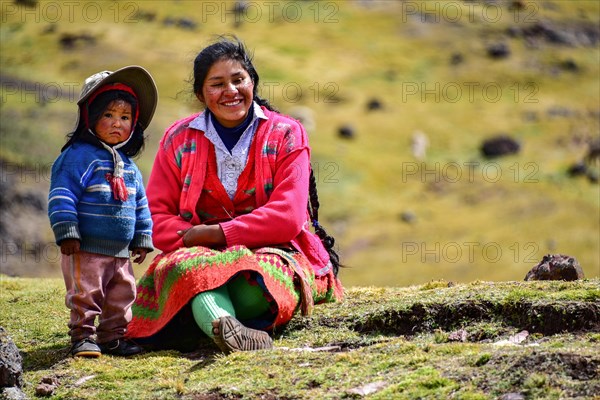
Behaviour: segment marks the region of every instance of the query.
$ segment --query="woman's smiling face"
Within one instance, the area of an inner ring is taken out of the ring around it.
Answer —
[[[253,97],[254,84],[248,72],[242,67],[241,63],[235,60],[224,59],[216,62],[212,65],[208,72],[202,88],[202,92],[197,94],[198,97],[213,114],[219,123],[225,127],[235,127],[242,123],[246,117],[249,110],[252,105]]]

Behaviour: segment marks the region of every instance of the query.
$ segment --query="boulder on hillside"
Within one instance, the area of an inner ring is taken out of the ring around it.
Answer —
[[[600,141],[589,143],[589,148],[583,159],[579,160],[568,168],[567,173],[570,177],[586,176],[591,183],[598,183],[600,180]]]
[[[366,106],[367,111],[374,111],[383,109],[383,104],[381,100],[376,98],[373,98],[369,100]]]
[[[63,50],[72,50],[79,46],[80,44],[85,47],[88,46],[92,46],[96,44],[97,38],[91,34],[85,33],[78,34],[74,33],[62,33],[59,39],[59,44]]]
[[[510,37],[523,38],[528,45],[532,47],[539,47],[540,43],[546,43],[552,45],[558,45],[570,47],[582,46],[585,47],[595,47],[600,41],[600,26],[596,23],[592,21],[576,21],[560,23],[548,20],[541,20],[535,23],[527,25],[523,27],[515,25],[508,28],[507,32]]]
[[[544,256],[542,260],[528,272],[525,278],[525,281],[539,280],[559,280],[572,281],[582,279],[584,279],[584,273],[578,261],[573,257],[566,255],[559,254],[553,255],[549,254]]]
[[[343,138],[347,139],[351,139],[355,137],[355,130],[353,126],[349,124],[341,125],[338,129],[338,135]]]
[[[464,62],[464,58],[463,54],[456,52],[451,55],[450,62],[451,65],[458,65],[463,63]]]
[[[18,5],[19,6],[23,6],[29,8],[33,8],[37,7],[38,3],[38,0],[13,0],[14,4]]]
[[[501,42],[499,43],[495,43],[491,44],[486,48],[487,54],[490,58],[497,59],[501,59],[510,57],[511,52],[509,46],[505,43]]]
[[[481,151],[483,155],[488,158],[492,158],[497,157],[518,153],[520,149],[520,144],[514,139],[506,135],[499,135],[484,141],[481,146]]]
[[[589,148],[585,157],[584,161],[589,167],[596,166],[600,165],[600,140],[595,140],[597,141],[592,142],[589,144]]]

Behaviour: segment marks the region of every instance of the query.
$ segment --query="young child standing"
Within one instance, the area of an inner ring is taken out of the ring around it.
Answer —
[[[152,236],[152,224],[141,173],[131,158],[139,154],[144,146],[144,129],[148,127],[157,105],[157,90],[153,78],[144,68],[129,65],[114,72],[103,71],[86,78],[78,103],[78,118],[75,130],[68,135],[68,140],[53,165],[48,203],[48,214],[55,237],[62,254],[61,265],[66,287],[66,305],[71,310],[69,328],[72,345],[70,354],[80,357],[99,357],[102,353],[125,356],[136,354],[142,351],[141,347],[123,337],[131,317],[131,306],[136,296],[136,284],[130,259],[130,250],[137,263],[143,262],[147,253],[153,250]],[[96,316],[99,320],[95,327]]]

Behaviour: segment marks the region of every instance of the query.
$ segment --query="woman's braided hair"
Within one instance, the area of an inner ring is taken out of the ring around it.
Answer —
[[[335,240],[332,236],[328,235],[324,228],[320,224],[318,220],[318,211],[320,207],[317,190],[316,179],[311,166],[309,185],[309,194],[308,209],[312,224],[316,234],[320,239],[329,255],[335,276],[338,276],[339,267],[341,266],[339,256],[334,248]]]

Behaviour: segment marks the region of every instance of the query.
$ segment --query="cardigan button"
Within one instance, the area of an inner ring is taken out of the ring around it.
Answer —
[[[188,211],[185,211],[181,213],[181,216],[184,220],[189,221],[192,219],[193,215],[192,213]]]

